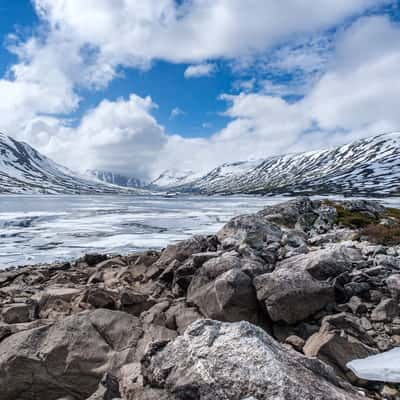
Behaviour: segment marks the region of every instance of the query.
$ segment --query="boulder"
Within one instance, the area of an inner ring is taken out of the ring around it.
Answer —
[[[138,316],[145,311],[149,310],[155,303],[155,300],[148,295],[143,293],[138,292],[128,288],[123,288],[120,292],[119,297],[120,295],[120,304],[121,310],[129,313],[133,315]]]
[[[255,249],[261,250],[268,244],[280,241],[282,236],[282,230],[275,224],[267,221],[259,215],[243,215],[231,219],[217,234],[218,239],[222,242],[226,239],[232,240],[238,245],[246,244]]]
[[[322,204],[315,212],[319,215],[313,224],[313,229],[319,234],[328,232],[337,222],[338,217],[338,213],[335,207],[327,204]]]
[[[356,249],[338,245],[340,246],[334,246],[330,248],[314,251],[307,254],[299,256],[286,261],[280,266],[284,267],[289,264],[291,265],[296,264],[301,264],[303,268],[309,272],[313,277],[319,280],[325,280],[329,278],[334,278],[345,272],[351,271],[352,263],[360,261],[362,258],[361,253]]]
[[[94,393],[105,372],[116,373],[122,365],[135,359],[136,348],[144,332],[140,322],[137,318],[122,312],[99,309],[94,311],[87,311],[67,317],[52,324],[16,333],[4,339],[0,344],[0,400],[30,400],[34,399],[49,400],[57,399],[69,395],[77,399],[87,398]]]
[[[90,254],[86,254],[83,258],[83,260],[87,265],[92,266],[93,266],[107,260],[107,256],[102,254],[92,253]]]
[[[395,300],[399,302],[400,300],[400,274],[393,274],[387,278],[386,283],[391,295]]]
[[[162,252],[160,257],[157,261],[156,264],[160,266],[166,266],[175,260],[182,262],[194,254],[203,252],[216,251],[217,241],[215,237],[211,236],[206,236],[196,235],[191,238],[180,242],[176,244],[170,245]]]
[[[80,297],[83,293],[83,289],[79,288],[74,288],[54,286],[46,288],[43,292],[32,297],[38,301],[39,317],[42,318],[56,319],[61,316],[70,315],[74,308],[74,301]]]
[[[214,319],[231,322],[243,320],[247,320],[255,323],[259,323],[259,308],[255,290],[250,277],[238,269],[232,269],[220,275],[209,282],[208,277],[200,276],[193,279],[188,291],[188,301],[197,305],[204,316]]]
[[[344,313],[333,316],[329,316],[323,320],[320,331],[309,338],[303,348],[304,354],[309,357],[317,357],[335,368],[338,374],[349,379],[354,379],[348,372],[347,363],[355,359],[362,358],[377,353],[377,350],[371,346],[374,342],[358,323],[357,319],[347,314]]]
[[[306,197],[303,197],[292,200],[276,205],[268,207],[257,214],[261,216],[266,220],[292,229],[295,228],[307,231],[311,230],[318,217],[316,209],[320,204],[319,202],[315,202]]]
[[[329,400],[359,400],[363,398],[351,387],[344,387],[336,377],[332,369],[316,359],[308,359],[293,350],[288,349],[279,344],[261,329],[254,326],[247,322],[240,322],[231,324],[208,320],[201,320],[194,323],[180,336],[166,346],[155,349],[144,357],[142,365],[143,375],[132,367],[130,373],[135,376],[134,381],[124,383],[121,394],[128,400],[160,399],[169,400],[206,400],[219,399],[240,400],[253,398],[259,400],[296,400],[300,399]]]
[[[98,287],[91,287],[87,289],[84,295],[83,300],[84,301],[96,308],[107,308],[111,309],[115,308],[117,295],[116,293],[106,289]]]
[[[395,256],[391,256],[383,254],[378,254],[374,259],[375,264],[378,265],[382,265],[382,266],[391,268],[396,270],[400,269],[400,257]]]
[[[15,324],[28,322],[32,321],[36,318],[37,310],[37,306],[36,302],[31,301],[27,303],[8,304],[4,306],[1,312],[1,315],[4,322],[10,324]]]
[[[311,316],[329,304],[334,303],[335,297],[334,285],[319,280],[315,278],[301,265],[290,259],[288,263],[283,262],[274,272],[258,276],[254,279],[254,283],[257,293],[257,298],[265,308],[272,321],[283,321],[289,324],[293,324],[301,321]],[[303,260],[302,256],[292,258]]]
[[[173,330],[177,330],[179,334],[182,334],[187,327],[188,326],[195,321],[204,317],[198,312],[197,308],[189,306],[183,302],[178,303],[173,305],[166,311],[166,327]]]
[[[354,212],[362,212],[369,213],[374,215],[378,215],[385,211],[385,207],[381,205],[378,201],[370,200],[359,199],[350,200],[342,201],[341,204],[346,210]]]
[[[377,322],[390,321],[394,319],[395,317],[399,316],[399,307],[397,302],[392,299],[383,299],[374,309],[371,314],[371,320]]]

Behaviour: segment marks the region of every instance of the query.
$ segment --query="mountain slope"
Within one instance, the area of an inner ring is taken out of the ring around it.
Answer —
[[[96,181],[83,178],[58,164],[41,154],[26,143],[20,142],[12,138],[0,133],[0,193],[17,193],[34,194],[38,193],[55,194],[59,193],[66,194],[120,193],[125,191],[124,189]]]
[[[89,170],[84,174],[90,179],[95,179],[107,183],[123,187],[134,188],[143,188],[145,185],[145,183],[138,179],[134,177],[111,172],[110,171],[96,170]]]
[[[204,175],[195,172],[191,170],[183,171],[168,169],[151,182],[149,186],[151,187],[167,189],[168,188],[172,188],[184,185],[189,184],[195,180],[202,177]]]
[[[332,194],[380,196],[385,195],[400,195],[400,133],[391,133],[359,140],[352,143],[331,149],[272,157],[264,160],[229,164],[224,164],[198,179],[194,179],[182,185],[177,185],[172,189],[190,192],[213,194],[258,193],[267,194]]]

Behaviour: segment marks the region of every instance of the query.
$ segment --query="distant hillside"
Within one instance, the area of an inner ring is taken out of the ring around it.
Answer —
[[[185,176],[184,182],[169,180],[164,185],[162,179],[157,182],[158,186],[171,190],[209,194],[237,194],[241,193],[280,194],[333,194],[378,196],[389,195],[400,195],[400,133],[390,133],[355,141],[355,142],[334,148],[295,154],[290,154],[267,158],[259,161],[229,163],[221,165],[203,176]]]
[[[90,179],[86,179],[60,165],[43,155],[27,144],[0,133],[0,193],[13,193],[36,194],[40,193],[53,194],[81,194],[104,193],[127,193],[127,191],[119,187],[103,183]]]

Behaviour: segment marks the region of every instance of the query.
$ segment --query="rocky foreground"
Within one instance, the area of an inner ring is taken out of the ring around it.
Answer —
[[[91,254],[73,263],[11,269],[0,272],[0,400],[108,400],[115,399],[138,400],[301,400],[318,400],[399,399],[400,395],[396,385],[359,380],[346,366],[349,361],[373,355],[400,345],[400,212],[368,201],[326,202],[301,198],[249,215],[234,218],[214,236],[198,236],[168,247],[162,252],[148,252],[113,258]]]

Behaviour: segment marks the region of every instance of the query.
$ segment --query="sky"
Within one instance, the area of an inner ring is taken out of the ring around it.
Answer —
[[[279,154],[330,147],[364,137],[400,130],[400,6],[397,0],[164,0],[0,0],[0,131],[28,143],[56,161],[74,170],[100,169],[151,180],[166,170],[205,172],[225,162],[260,159]]]

